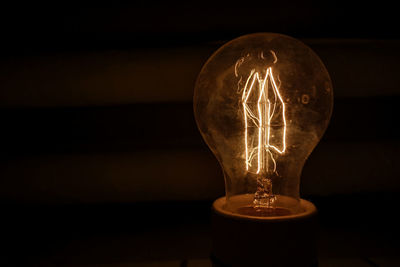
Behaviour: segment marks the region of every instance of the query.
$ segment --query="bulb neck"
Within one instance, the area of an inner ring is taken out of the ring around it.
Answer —
[[[275,196],[272,192],[272,180],[268,178],[260,177],[258,178],[257,179],[257,190],[254,196],[253,204],[254,208],[275,208],[276,197]]]

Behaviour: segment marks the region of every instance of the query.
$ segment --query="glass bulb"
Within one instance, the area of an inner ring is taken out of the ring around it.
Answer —
[[[217,50],[204,65],[197,79],[194,94],[194,112],[198,127],[205,141],[216,157],[222,167],[225,179],[226,203],[225,209],[232,212],[252,216],[274,216],[294,214],[301,212],[299,191],[300,177],[305,161],[321,138],[329,122],[333,104],[333,92],[330,77],[325,67],[317,55],[307,46],[298,40],[285,35],[270,33],[258,33],[243,36],[229,42]]]

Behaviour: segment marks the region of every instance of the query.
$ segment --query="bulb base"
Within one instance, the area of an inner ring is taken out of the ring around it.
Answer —
[[[292,215],[262,217],[246,215],[231,212],[225,209],[226,203],[226,198],[222,197],[213,202],[212,215],[212,257],[213,266],[233,266],[246,266],[297,267],[314,267],[318,266],[316,247],[317,213],[317,209],[311,202],[301,199],[300,204],[302,211]]]

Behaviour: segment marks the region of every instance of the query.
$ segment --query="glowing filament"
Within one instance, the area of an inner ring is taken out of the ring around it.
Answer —
[[[245,143],[246,165],[246,170],[251,172],[260,173],[268,173],[271,169],[274,173],[276,170],[276,162],[272,152],[282,154],[286,151],[286,129],[285,106],[272,72],[272,68],[268,67],[264,78],[260,77],[260,74],[253,69],[247,79],[242,94],[242,103],[244,112],[245,132]],[[273,167],[270,166],[269,161],[272,161]]]

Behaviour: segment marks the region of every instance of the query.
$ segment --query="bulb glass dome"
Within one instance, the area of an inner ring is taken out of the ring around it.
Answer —
[[[226,199],[226,210],[237,213],[253,216],[275,216],[301,213],[299,191],[300,177],[305,161],[321,138],[328,124],[331,115],[333,103],[333,92],[330,77],[325,67],[317,55],[307,46],[298,40],[285,35],[270,33],[258,33],[243,36],[229,42],[216,51],[204,65],[197,79],[194,95],[194,111],[197,124],[204,139],[222,166],[225,179]]]

